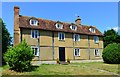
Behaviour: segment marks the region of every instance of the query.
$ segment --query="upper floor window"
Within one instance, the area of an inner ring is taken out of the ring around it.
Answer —
[[[90,28],[89,30],[93,33],[95,33],[95,28]]]
[[[31,30],[31,37],[34,38],[39,38],[39,31],[37,30]]]
[[[59,32],[58,35],[58,40],[65,40],[65,33]]]
[[[94,49],[94,55],[96,56],[100,56],[100,54],[99,49]]]
[[[63,29],[63,24],[57,23],[56,26],[56,28],[61,29]]]
[[[75,34],[73,35],[74,41],[80,41],[80,35],[79,34]]]
[[[33,51],[33,53],[35,56],[39,56],[39,48],[34,46],[31,47]]]
[[[80,49],[79,48],[75,48],[74,51],[74,56],[80,56]]]
[[[38,24],[38,20],[32,19],[30,21],[30,25],[34,25],[37,26]]]
[[[94,36],[94,43],[99,43],[99,37],[98,36]]]
[[[69,27],[73,30],[77,30],[77,26],[73,25],[72,25]]]

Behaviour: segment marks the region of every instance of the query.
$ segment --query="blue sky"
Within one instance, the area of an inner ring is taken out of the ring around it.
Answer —
[[[14,22],[14,12],[13,10],[14,6],[19,6],[20,8],[20,14],[24,16],[35,16],[33,17],[48,19],[57,21],[58,20],[60,21],[74,23],[75,20],[78,15],[81,17],[82,24],[86,25],[90,25],[95,26],[103,33],[104,31],[112,28],[117,29],[118,23],[118,3],[116,2],[10,2],[3,2],[2,5],[2,18],[4,22],[7,26],[7,28],[13,38]]]

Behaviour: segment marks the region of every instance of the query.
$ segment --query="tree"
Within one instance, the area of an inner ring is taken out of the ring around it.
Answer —
[[[30,47],[31,46],[28,46],[25,40],[23,41],[17,45],[13,47],[10,47],[6,53],[5,52],[4,58],[5,60],[11,68],[12,69],[16,71],[22,72],[25,71],[29,71],[31,68],[31,63],[33,56],[34,58],[33,51]]]
[[[120,35],[118,35],[118,34],[115,30],[111,29],[112,30],[108,30],[104,32],[104,37],[103,42],[104,40],[104,46],[105,48],[108,44],[115,43],[120,43]]]
[[[2,25],[2,63],[3,65],[6,64],[4,59],[3,58],[4,53],[6,52],[8,48],[11,44],[11,42],[12,36],[11,38],[10,34],[7,29],[5,24],[3,22],[1,18],[0,17],[0,22]]]

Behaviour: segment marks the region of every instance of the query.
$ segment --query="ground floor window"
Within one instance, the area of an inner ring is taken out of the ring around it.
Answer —
[[[100,56],[100,54],[99,49],[94,49],[94,55],[96,56]]]
[[[33,53],[35,56],[39,56],[39,48],[37,47],[30,47],[33,49]]]
[[[80,49],[79,48],[75,48],[74,51],[74,56],[80,56]]]

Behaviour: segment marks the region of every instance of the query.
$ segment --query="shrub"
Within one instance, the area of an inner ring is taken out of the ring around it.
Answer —
[[[70,59],[68,57],[67,62],[68,63],[70,63]]]
[[[58,58],[56,60],[57,65],[58,64],[60,64],[60,62]]]
[[[104,50],[102,54],[102,55],[104,62],[112,64],[120,64],[120,44],[112,43],[114,44],[109,44]]]
[[[30,69],[31,65],[31,63],[30,63],[33,57],[33,52],[30,47],[31,46],[28,46],[25,40],[23,41],[19,44],[13,47],[9,48],[7,52],[5,53],[4,58],[5,60],[11,68],[12,69],[16,71],[22,72],[23,71],[28,71]]]

